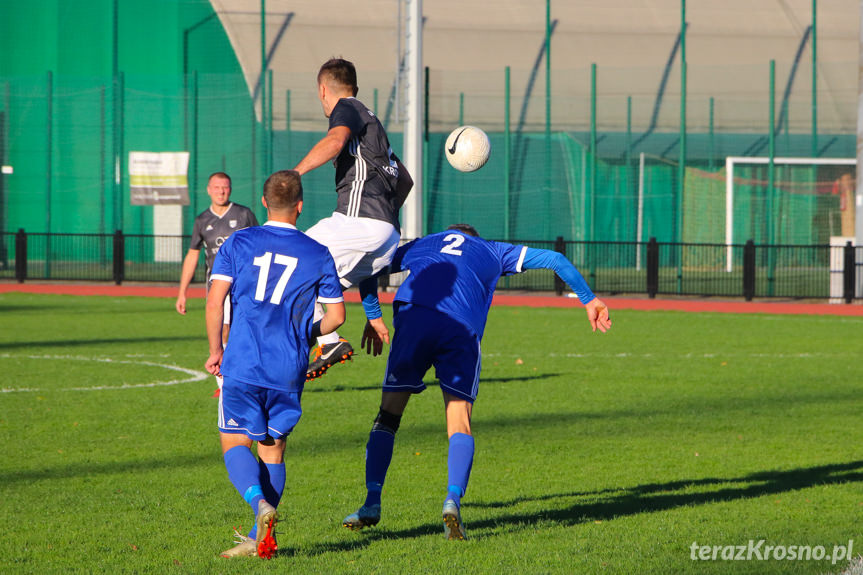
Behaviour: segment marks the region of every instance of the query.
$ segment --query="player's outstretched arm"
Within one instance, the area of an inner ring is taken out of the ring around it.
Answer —
[[[562,254],[549,250],[526,248],[524,259],[522,265],[522,269],[551,269],[574,291],[585,308],[593,331],[599,328],[601,332],[605,332],[612,326],[607,306],[598,298],[592,292],[581,274],[573,264]]]
[[[296,166],[294,169],[302,175],[336,158],[350,137],[351,133],[350,129],[345,126],[335,126],[329,130],[327,134],[322,138]]]
[[[377,276],[373,276],[362,281],[359,286],[363,307],[368,320],[364,328],[360,345],[366,349],[366,353],[376,356],[382,353],[384,343],[390,343],[389,331],[383,319],[377,292]],[[388,273],[387,269],[382,273]]]
[[[210,373],[217,376],[221,374],[220,369],[223,351],[222,337],[224,306],[224,301],[230,289],[231,283],[220,279],[213,279],[207,298],[205,315],[209,348],[209,356],[205,364],[205,368]]]
[[[360,346],[365,347],[367,353],[376,356],[382,353],[384,343],[390,344],[390,336],[388,328],[382,318],[382,314],[377,293],[377,278],[381,275],[402,272],[401,263],[405,254],[415,245],[417,240],[413,240],[397,249],[389,266],[384,268],[375,275],[360,282],[359,288],[364,310],[368,320],[363,332]]]
[[[177,299],[175,303],[175,308],[179,314],[186,315],[186,292],[193,279],[199,256],[200,250],[189,249],[183,261],[179,290]]]
[[[563,254],[550,250],[531,248],[526,248],[522,264],[522,270],[537,269],[550,269],[575,292],[582,304],[586,305],[590,301],[596,297],[579,271]]]

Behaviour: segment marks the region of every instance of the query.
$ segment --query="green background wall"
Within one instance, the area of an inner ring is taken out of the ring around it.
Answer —
[[[129,151],[190,151],[190,206],[183,208],[184,233],[190,233],[193,217],[209,204],[205,191],[207,174],[226,170],[234,178],[234,200],[252,207],[263,220],[260,192],[266,169],[291,168],[324,132],[271,130],[258,120],[245,79],[224,31],[208,0],[88,1],[45,0],[38,2],[2,2],[0,14],[0,111],[3,115],[0,161],[14,167],[14,174],[0,177],[0,231],[71,233],[152,233],[152,207],[130,206],[126,164]],[[455,172],[442,157],[446,133],[428,134],[424,199],[427,232],[438,231],[457,221],[473,223],[486,237],[523,241],[572,240],[621,241],[648,240],[718,243],[724,242],[724,157],[728,155],[767,155],[764,131],[747,134],[713,133],[702,127],[687,134],[687,183],[683,199],[679,197],[679,133],[627,133],[622,126],[604,126],[597,135],[595,178],[590,168],[589,133],[573,132],[512,131],[512,157],[505,158],[504,134],[490,131],[493,153],[487,166],[472,175]],[[776,186],[777,240],[793,243],[822,243],[839,199],[823,193],[823,185],[835,176],[815,176],[822,189]],[[764,172],[751,172],[755,184],[739,188],[743,193],[735,238],[764,242]],[[330,213],[335,203],[332,168],[325,166],[305,177],[306,203],[300,227],[304,229]],[[809,135],[786,132],[776,139],[776,156],[807,156],[811,148]],[[826,156],[855,157],[854,134],[820,135]],[[642,234],[638,238],[638,154],[647,153]],[[391,146],[399,154],[402,140],[397,127],[390,126]],[[466,108],[486,102],[480,92],[466,95]],[[805,181],[808,176],[777,174],[777,180]],[[272,155],[262,153],[272,143]]]
[[[21,227],[33,232],[110,232],[118,228],[130,233],[150,233],[152,207],[129,206],[126,166],[129,151],[183,151],[198,141],[199,153],[190,167],[191,206],[183,209],[186,224],[209,203],[200,180],[213,171],[224,170],[235,175],[235,191],[251,197],[254,119],[250,97],[231,46],[208,0],[130,2],[109,0],[81,2],[46,0],[38,2],[4,2],[0,24],[0,51],[9,57],[0,58],[0,107],[6,119],[4,163],[13,166],[14,174],[6,177],[4,228],[13,231]],[[115,182],[116,161],[120,161],[121,181]],[[188,41],[188,60],[184,62],[184,36]],[[184,82],[184,65],[191,73]]]

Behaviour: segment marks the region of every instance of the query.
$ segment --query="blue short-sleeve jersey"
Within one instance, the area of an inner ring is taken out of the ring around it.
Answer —
[[[458,320],[472,330],[477,336],[482,337],[494,291],[500,276],[521,273],[527,247],[491,241],[452,230],[448,230],[415,240],[398,248],[391,265],[391,271],[410,270],[410,274],[400,286],[394,299],[437,310]]]
[[[296,391],[302,389],[308,364],[309,346],[315,302],[334,303],[343,301],[342,291],[332,258],[328,249],[288,224],[267,221],[264,225],[234,232],[221,247],[214,263],[211,279],[231,282],[231,299],[233,314],[229,343],[225,349],[221,370],[225,376],[256,386],[287,391]]]

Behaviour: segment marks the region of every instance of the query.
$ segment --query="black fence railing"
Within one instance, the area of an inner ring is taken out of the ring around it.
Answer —
[[[818,245],[757,245],[751,240],[742,245],[661,243],[652,238],[649,242],[577,242],[558,239],[554,241],[516,241],[510,242],[561,252],[577,266],[595,292],[605,294],[632,294],[742,297],[746,299],[773,297],[840,300],[847,302],[863,298],[863,247]],[[43,280],[138,282],[178,282],[183,259],[189,244],[189,236],[129,235],[118,231],[113,234],[60,234],[30,233],[20,230],[16,233],[0,233],[0,278],[20,281]],[[502,278],[497,289],[564,293],[566,286],[549,270],[536,270],[529,273]],[[198,265],[195,281],[204,282],[204,265]]]
[[[15,233],[0,233],[0,279],[14,279],[20,282],[30,280],[91,281],[112,281],[119,285],[125,281],[144,282],[179,282],[182,261],[189,244],[190,236],[161,236],[124,234],[118,231],[112,234],[65,234],[27,233],[22,229]],[[205,276],[204,266],[199,264],[193,281],[203,283]]]

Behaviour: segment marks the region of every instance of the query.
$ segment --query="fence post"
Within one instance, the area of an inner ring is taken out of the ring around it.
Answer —
[[[756,285],[756,248],[753,240],[749,239],[744,246],[743,261],[743,294],[747,302],[754,298]]]
[[[555,251],[562,254],[566,257],[566,247],[564,239],[562,236],[558,236],[555,241],[554,250]],[[558,296],[562,295],[565,288],[564,282],[555,274],[554,283],[555,287],[555,291]]]
[[[125,263],[125,240],[123,232],[120,230],[116,230],[113,236],[113,278],[116,285],[120,285],[124,281]]]
[[[27,277],[27,236],[25,230],[20,227],[16,235],[15,248],[15,277],[19,283],[23,283]]]
[[[658,243],[655,237],[651,237],[647,243],[646,260],[646,287],[649,298],[654,299],[658,291],[659,261],[659,248]]]
[[[855,293],[855,281],[856,269],[855,248],[851,241],[848,241],[844,247],[843,254],[843,296],[847,304],[852,303]]]

